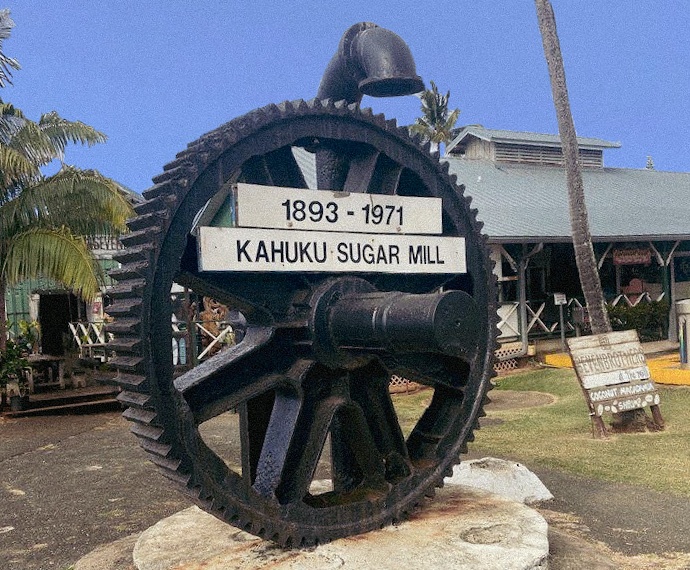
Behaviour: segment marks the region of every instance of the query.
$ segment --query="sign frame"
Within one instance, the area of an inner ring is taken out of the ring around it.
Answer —
[[[655,423],[663,430],[664,422],[659,408],[660,398],[651,376],[636,330],[629,330],[567,339],[567,346],[579,382],[589,409],[595,435],[606,436],[607,432],[602,417],[606,413],[619,413],[649,406]]]
[[[199,271],[261,272],[386,273],[417,274],[461,274],[467,272],[466,241],[464,237],[449,236],[370,234],[253,228],[202,226],[198,228],[197,240]]]
[[[375,194],[292,188],[242,183],[238,183],[233,189],[236,211],[236,223],[237,227],[384,234],[419,234],[442,235],[442,198]]]

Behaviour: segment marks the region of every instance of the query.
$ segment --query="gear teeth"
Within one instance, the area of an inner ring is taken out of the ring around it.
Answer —
[[[187,178],[188,172],[184,158],[178,158],[178,159],[164,167],[164,172],[152,178],[155,185],[166,183],[176,179]],[[148,198],[150,194],[145,191],[144,196]]]
[[[385,116],[381,113],[376,113],[374,114],[372,110],[372,113],[373,123],[379,127],[385,129],[387,120],[386,122]]]
[[[395,119],[385,120],[385,125],[387,129],[393,131],[397,130],[397,122]]]
[[[108,307],[108,313],[115,318],[120,317],[138,316],[140,314],[141,304],[142,304],[141,299],[133,298],[127,298],[123,299],[118,299]]]
[[[163,428],[159,427],[136,422],[131,426],[130,431],[139,437],[147,439],[153,441],[159,441],[164,433]]]
[[[148,262],[142,262],[129,263],[114,269],[109,272],[111,277],[119,282],[141,279],[145,277],[148,272]]]
[[[139,391],[143,391],[148,389],[148,380],[146,376],[134,374],[118,373],[118,375],[115,379],[115,381],[123,390],[136,392]]]
[[[294,103],[290,101],[284,101],[278,104],[278,106],[279,110],[284,114],[292,114],[294,111]]]
[[[161,227],[155,226],[146,230],[134,231],[124,235],[119,239],[125,248],[150,244],[152,239],[162,232]]]
[[[162,459],[166,459],[172,450],[172,446],[144,438],[138,437],[139,444],[149,456],[154,456],[158,457]]]
[[[168,479],[177,484],[180,489],[185,489],[190,478],[191,477],[187,474],[177,471],[177,466],[173,469],[166,466],[162,465],[156,460],[157,456],[146,453],[149,460],[160,468],[160,472]],[[168,460],[168,465],[177,465],[179,468],[179,462],[175,462]],[[167,460],[161,459],[159,461],[165,461]]]
[[[145,280],[142,277],[137,279],[132,279],[118,283],[118,284],[111,287],[108,292],[109,296],[113,299],[127,298],[133,296],[141,296],[143,290],[146,284]]]
[[[296,104],[295,111],[299,113],[304,113],[308,111],[309,109],[309,105],[306,100],[301,99],[299,100],[298,100]]]
[[[119,250],[117,252],[113,257],[117,261],[122,264],[135,263],[143,260],[147,260],[152,256],[154,249],[152,243],[146,243]]]
[[[141,366],[143,362],[143,358],[139,356],[119,356],[119,355],[110,361],[111,364],[117,368],[126,372],[133,373],[135,374],[140,371]]]
[[[181,475],[178,471],[181,464],[180,460],[163,457],[155,454],[147,453],[148,459],[157,466],[162,468],[165,472],[170,473],[177,475]],[[188,476],[185,476],[185,486],[189,478]]]
[[[130,231],[148,230],[153,225],[159,225],[162,221],[164,226],[169,216],[168,212],[159,210],[143,214],[130,220],[128,224]]]
[[[155,203],[156,200],[160,200],[163,192],[167,191],[168,187],[167,183],[161,183],[159,184],[155,184],[143,192],[142,195],[146,200],[146,201],[139,205],[135,206],[135,210],[138,214],[145,213],[147,207],[151,207],[150,204]]]
[[[117,337],[117,338],[108,342],[108,349],[117,352],[133,352],[139,347],[141,343],[141,339],[138,337]]]
[[[122,414],[124,418],[134,422],[147,425],[151,425],[154,420],[158,415],[155,411],[146,409],[137,408],[129,407]]]
[[[151,398],[150,395],[127,391],[123,391],[117,396],[117,400],[126,405],[135,407],[139,408],[143,408],[149,403]]]
[[[114,335],[125,334],[137,334],[140,330],[140,319],[136,318],[130,318],[122,317],[111,323],[107,323],[105,326],[105,331]]]

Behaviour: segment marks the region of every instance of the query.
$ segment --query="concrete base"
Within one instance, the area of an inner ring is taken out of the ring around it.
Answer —
[[[133,550],[134,565],[139,570],[222,570],[246,568],[260,569],[321,570],[337,568],[391,570],[427,570],[431,568],[452,568],[456,570],[526,570],[547,568],[549,549],[546,521],[538,512],[524,505],[478,489],[458,485],[440,489],[435,500],[420,510],[406,522],[363,535],[342,539],[309,550],[285,550],[227,525],[195,507],[189,508],[163,520],[147,530],[139,537]]]

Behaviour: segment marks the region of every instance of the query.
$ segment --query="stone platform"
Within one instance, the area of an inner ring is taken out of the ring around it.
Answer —
[[[546,569],[549,550],[546,521],[538,512],[522,504],[482,490],[461,485],[454,485],[439,490],[435,499],[405,522],[363,535],[341,539],[328,544],[305,550],[285,550],[225,524],[194,506],[160,521],[140,535],[133,549],[134,567],[138,570],[199,570],[258,569],[323,570],[337,568],[391,570],[427,570],[431,568],[452,568],[456,570],[519,570]]]

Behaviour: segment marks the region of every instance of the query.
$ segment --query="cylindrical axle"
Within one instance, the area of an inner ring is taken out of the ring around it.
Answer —
[[[419,353],[432,352],[458,356],[468,356],[476,344],[480,326],[477,308],[471,296],[459,290],[426,294],[414,294],[395,292],[358,293],[342,297],[327,311],[331,339],[334,345],[341,349],[354,348],[360,349],[373,348],[383,348],[394,353]]]

